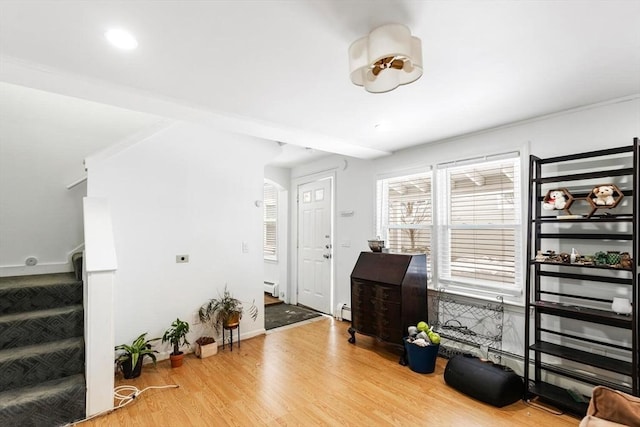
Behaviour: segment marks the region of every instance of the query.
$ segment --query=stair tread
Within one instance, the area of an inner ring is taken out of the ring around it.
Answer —
[[[0,379],[0,425],[20,425],[29,426],[62,425],[85,417],[86,391],[83,326],[84,310],[82,303],[83,284],[73,272],[25,276],[0,277],[0,366],[5,370]]]
[[[35,401],[50,393],[54,393],[75,387],[85,387],[85,379],[83,373],[44,382],[38,385],[8,390],[0,393],[0,410],[7,408],[19,401],[26,402]]]
[[[8,315],[14,313],[18,313],[41,310],[50,308],[76,304],[81,304],[83,299],[83,282],[76,280],[74,275],[69,273],[61,273],[48,275],[28,276],[0,277],[0,315]]]
[[[9,361],[22,359],[33,356],[69,349],[78,349],[82,351],[84,350],[84,341],[83,337],[74,337],[55,341],[38,344],[0,350],[0,365]]]
[[[0,289],[7,289],[44,286],[72,284],[79,284],[82,282],[76,279],[74,273],[60,273],[36,275],[0,277]]]
[[[0,322],[9,322],[19,320],[24,320],[41,318],[58,315],[70,313],[77,311],[82,311],[84,307],[80,304],[71,305],[41,310],[37,310],[26,312],[12,313],[0,316]]]

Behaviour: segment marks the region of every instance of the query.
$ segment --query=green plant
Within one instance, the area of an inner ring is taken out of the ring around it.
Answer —
[[[143,357],[147,356],[151,358],[155,367],[156,361],[155,353],[158,351],[152,349],[152,342],[159,340],[161,338],[146,339],[147,331],[139,336],[130,344],[123,344],[115,346],[115,351],[121,351],[121,353],[117,355],[115,362],[120,369],[122,369],[125,374],[125,378],[128,378],[133,370],[135,370],[139,362],[141,365]]]
[[[186,337],[186,336],[189,331],[189,323],[185,321],[182,321],[178,318],[172,323],[170,328],[166,330],[162,338],[162,342],[170,342],[173,347],[172,355],[177,355],[182,353],[179,349],[181,345],[190,345]]]
[[[241,319],[244,311],[243,303],[238,299],[233,297],[225,285],[223,293],[216,298],[211,299],[199,309],[198,313],[200,321],[212,325],[218,333],[221,325],[225,325],[232,318],[236,315]],[[258,309],[253,301],[249,309],[249,314],[255,322],[258,314]]]

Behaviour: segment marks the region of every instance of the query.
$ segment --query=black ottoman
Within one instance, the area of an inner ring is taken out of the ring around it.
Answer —
[[[522,378],[509,368],[489,361],[484,361],[476,357],[467,355],[455,355],[447,364],[444,374],[444,380],[450,386],[467,395],[497,407],[502,407],[522,399],[524,392],[524,384]]]

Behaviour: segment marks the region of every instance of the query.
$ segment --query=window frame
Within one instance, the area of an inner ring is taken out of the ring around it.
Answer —
[[[460,161],[441,164],[437,166],[436,181],[436,191],[437,207],[435,216],[437,225],[435,232],[438,240],[437,251],[437,279],[438,288],[452,290],[473,296],[486,297],[490,295],[498,295],[512,297],[521,297],[523,289],[523,232],[522,163],[521,155],[517,152],[493,156],[488,156]],[[455,224],[451,219],[451,172],[471,168],[491,165],[506,162],[511,163],[514,169],[513,181],[513,221],[500,223],[485,222],[473,224]],[[452,230],[487,230],[498,229],[511,230],[513,237],[513,282],[487,280],[474,278],[463,278],[451,275],[451,261]]]
[[[389,249],[389,231],[392,229],[396,230],[409,229],[423,229],[428,231],[428,237],[427,250],[423,252],[419,250],[414,253],[427,253],[427,267],[428,279],[430,282],[433,269],[433,261],[431,255],[433,246],[434,226],[434,216],[433,195],[434,193],[433,172],[431,167],[423,167],[421,168],[406,170],[392,174],[380,175],[376,178],[375,189],[376,198],[375,202],[376,236],[385,241],[385,247]],[[388,216],[388,186],[391,181],[418,179],[423,179],[426,177],[429,181],[429,199],[430,221],[423,223],[410,224],[390,223]],[[402,253],[412,253],[409,251]]]
[[[526,176],[527,164],[522,163],[525,158],[528,162],[527,145],[518,150],[442,163],[431,166],[424,166],[378,175],[374,184],[375,198],[374,214],[375,218],[375,234],[386,240],[388,235],[381,232],[384,221],[381,217],[382,207],[386,201],[382,200],[378,182],[387,179],[407,177],[421,173],[431,173],[431,199],[432,217],[428,259],[427,263],[428,273],[428,288],[432,290],[444,291],[456,294],[490,301],[495,299],[517,305],[522,305],[524,286],[526,228],[525,219],[526,197]],[[489,163],[495,161],[510,161],[515,169],[513,186],[514,202],[514,222],[506,226],[512,228],[514,260],[513,271],[513,283],[479,282],[472,280],[460,280],[456,277],[443,277],[443,262],[448,262],[440,251],[442,244],[449,244],[448,221],[442,221],[441,214],[442,204],[449,204],[447,183],[439,172],[440,169],[456,166],[471,166],[475,164]]]

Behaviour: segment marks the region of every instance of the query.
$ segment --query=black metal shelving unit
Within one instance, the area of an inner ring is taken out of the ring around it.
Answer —
[[[633,145],[543,159],[530,155],[528,229],[526,295],[524,379],[528,386],[524,398],[529,399],[536,397],[565,411],[581,416],[585,415],[588,404],[584,396],[576,396],[574,387],[566,385],[578,383],[587,386],[603,385],[640,396],[639,333],[638,257],[640,253],[640,243],[637,237],[640,202],[636,192],[640,186],[638,170],[640,140],[634,138]],[[591,251],[606,251],[628,251],[631,261],[608,264],[583,255]],[[595,187],[614,184],[616,201],[612,206],[597,205],[592,191]],[[569,199],[566,208],[546,211],[542,206],[552,192],[561,189]],[[632,314],[619,314],[611,311],[612,296],[626,296],[632,303]],[[584,247],[577,260],[566,262],[567,247]],[[584,331],[598,331],[597,338]],[[582,213],[574,213],[582,207]]]

